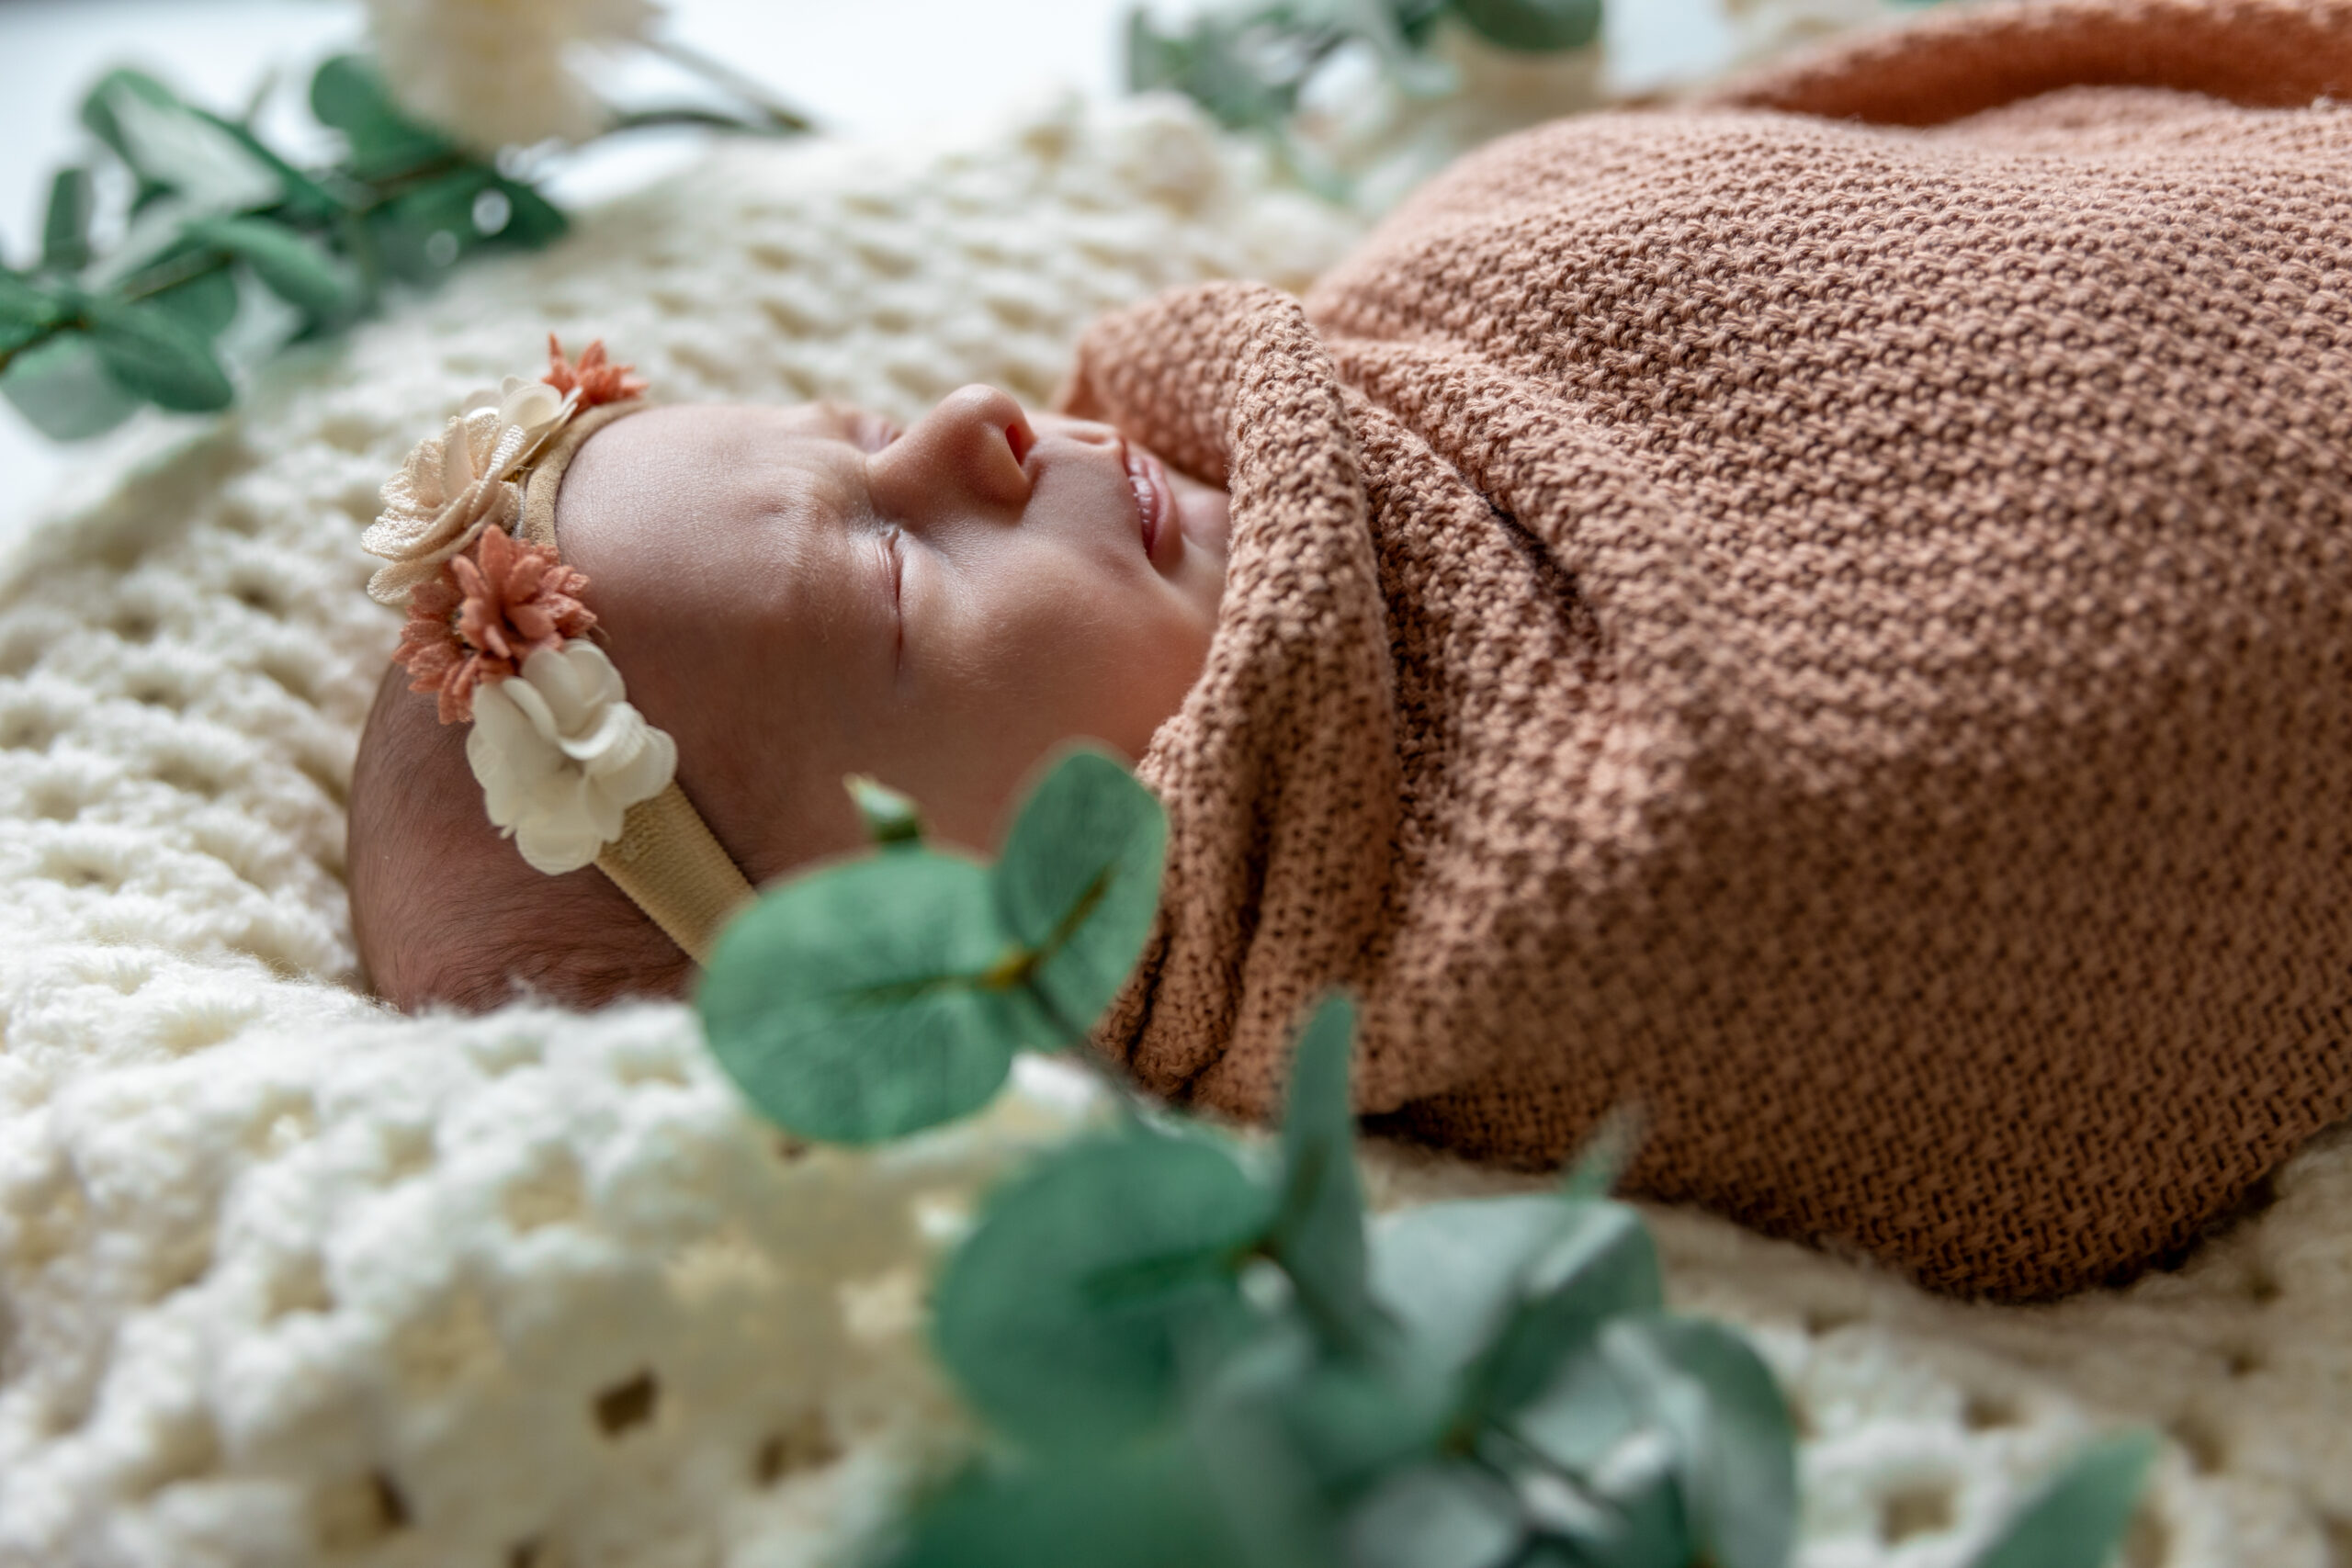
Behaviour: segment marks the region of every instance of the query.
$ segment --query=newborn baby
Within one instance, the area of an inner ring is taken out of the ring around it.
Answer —
[[[1632,1190],[1870,1254],[1941,1290],[2036,1297],[2122,1277],[2184,1246],[2307,1136],[2352,1110],[2352,116],[2321,96],[2352,82],[2352,0],[2030,0],[1941,12],[1679,109],[1566,121],[1490,147],[1431,183],[1302,302],[1246,284],[1184,288],[1098,323],[1079,351],[1060,423],[967,390],[898,438],[857,415],[680,409],[630,414],[585,437],[533,536],[590,584],[514,635],[586,615],[647,722],[675,738],[675,782],[752,881],[858,841],[839,775],[858,768],[917,796],[947,838],[985,847],[1023,771],[1059,739],[1089,733],[1126,750],[1170,812],[1170,862],[1157,933],[1096,1040],[1156,1090],[1250,1117],[1276,1107],[1299,1011],[1335,981],[1360,996],[1359,1107],[1387,1131],[1529,1168],[1557,1163],[1613,1107],[1645,1115]],[[352,811],[354,906],[370,972],[395,1000],[497,1001],[517,981],[575,999],[687,984],[684,953],[596,872],[541,878],[486,823],[459,733],[392,675],[365,739]]]

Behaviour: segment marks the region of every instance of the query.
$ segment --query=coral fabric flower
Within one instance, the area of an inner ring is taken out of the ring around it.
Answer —
[[[526,861],[541,873],[559,874],[592,864],[605,844],[620,839],[626,809],[668,788],[676,769],[675,743],[628,703],[622,679],[600,649],[584,639],[528,654],[517,677],[484,686],[477,693],[466,751],[492,823],[515,840]]]
[[[462,722],[471,717],[475,689],[483,682],[512,677],[531,653],[560,648],[567,639],[584,635],[596,622],[579,597],[588,586],[585,577],[537,547],[514,541],[495,524],[484,529],[474,555],[452,558],[440,576],[415,590],[396,658],[412,674],[411,691],[435,693],[440,723]]]
[[[381,604],[402,605],[413,592],[440,575],[442,564],[470,546],[486,526],[509,525],[522,512],[522,489],[511,477],[576,410],[577,400],[539,381],[509,378],[499,392],[478,392],[438,438],[427,438],[412,450],[401,472],[382,487],[383,512],[361,537],[362,547],[388,562],[371,577],[368,592]]]
[[[575,394],[581,409],[626,400],[642,395],[649,384],[631,374],[633,366],[608,363],[603,340],[592,341],[576,364],[567,363],[556,334],[548,333],[550,367],[543,382],[561,393]]]
[[[368,0],[370,29],[390,85],[403,107],[483,152],[554,138],[576,141],[597,134],[610,114],[576,69],[584,51],[642,41],[662,12],[653,0]]]

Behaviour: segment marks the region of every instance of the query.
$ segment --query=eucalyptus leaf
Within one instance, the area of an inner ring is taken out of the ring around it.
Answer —
[[[1525,1194],[1426,1204],[1383,1215],[1370,1232],[1373,1297],[1400,1326],[1417,1355],[1455,1376],[1469,1370],[1521,1304],[1522,1281],[1531,1265],[1569,1233],[1577,1218],[1573,1205],[1552,1194]]]
[[[0,354],[15,354],[47,335],[54,326],[70,316],[71,311],[50,292],[5,270],[0,270]]]
[[[151,80],[118,71],[94,96],[112,128],[114,142],[144,183],[175,191],[195,210],[210,213],[232,212],[273,204],[285,193],[275,170],[255,155],[236,136],[171,98],[157,98]]]
[[[1341,1353],[1363,1355],[1385,1324],[1369,1294],[1363,1195],[1354,1160],[1355,1121],[1350,1096],[1350,1066],[1356,1017],[1354,1004],[1343,994],[1333,994],[1319,1005],[1295,1048],[1282,1136],[1281,1194],[1269,1250],[1290,1276],[1304,1311],[1328,1343]]]
[[[310,90],[311,111],[322,123],[342,133],[350,146],[355,175],[362,179],[372,179],[454,154],[454,147],[446,137],[411,118],[399,108],[374,63],[357,55],[340,55],[324,61],[313,74]]]
[[[171,412],[204,412],[223,409],[233,400],[233,388],[204,341],[168,313],[140,304],[94,298],[84,305],[92,344],[110,375],[127,390]]]
[[[1183,1417],[1186,1435],[1204,1473],[1205,1495],[1222,1516],[1236,1547],[1228,1561],[1238,1568],[1339,1568],[1339,1540],[1331,1512],[1290,1438],[1279,1403],[1251,1397],[1217,1377],[1187,1401]]]
[[[1541,53],[1560,51],[1587,46],[1598,38],[1602,17],[1601,0],[1451,0],[1452,13],[1486,41],[1513,51]]]
[[[1212,1482],[1195,1448],[1178,1439],[1097,1452],[1071,1451],[1009,1472],[969,1472],[923,1511],[910,1541],[888,1561],[892,1568],[1190,1568],[1252,1562],[1221,1510],[1207,1501]],[[1317,1568],[1311,1560],[1294,1568]]]
[[[1571,1548],[1577,1568],[1681,1568],[1695,1562],[1714,1564],[1719,1561],[1694,1550],[1682,1492],[1674,1470],[1672,1444],[1660,1434],[1648,1431],[1622,1445],[1586,1478],[1582,1490],[1570,1488],[1560,1477],[1543,1473],[1521,1477],[1521,1498],[1538,1527],[1552,1540]]]
[[[244,124],[192,106],[189,112],[220,130],[277,178],[286,212],[311,221],[329,220],[346,207],[335,194],[275,152]]]
[[[119,121],[118,107],[121,94],[129,93],[156,108],[176,110],[183,107],[176,95],[153,75],[134,69],[118,68],[107,72],[85,92],[79,108],[80,122],[143,178],[146,172],[140,170],[131,142],[125,135]]]
[[[1425,46],[1447,7],[1449,0],[1390,0],[1390,9],[1399,34],[1416,49]]]
[[[1464,1462],[1440,1461],[1399,1471],[1370,1494],[1351,1511],[1347,1526],[1347,1552],[1351,1568],[1501,1568],[1516,1556],[1527,1534],[1519,1502],[1510,1487],[1487,1470]]]
[[[142,303],[147,308],[163,313],[198,338],[209,343],[225,330],[235,318],[240,303],[236,282],[225,266],[219,266],[146,297]]]
[[[1564,1363],[1593,1343],[1604,1325],[1619,1315],[1654,1311],[1663,1303],[1662,1276],[1654,1243],[1635,1213],[1623,1204],[1601,1201],[1561,1200],[1567,1219],[1561,1233],[1528,1260],[1516,1285],[1519,1299],[1474,1368],[1465,1395],[1468,1410],[1485,1420],[1503,1417],[1541,1394]]]
[[[1082,1032],[1103,1012],[1137,963],[1158,908],[1168,832],[1166,814],[1155,796],[1123,766],[1101,751],[1081,748],[1064,753],[1023,800],[993,873],[998,906],[1006,931],[1037,958],[1027,980],[1066,1031]]]
[[[472,204],[488,181],[481,170],[465,168],[410,188],[373,214],[384,254],[395,272],[413,282],[435,280],[481,240],[473,226]]]
[[[350,302],[354,293],[328,252],[318,243],[281,224],[255,217],[209,220],[191,226],[190,234],[243,260],[273,293],[316,319],[339,314]]]
[[[1169,88],[1189,95],[1228,130],[1273,129],[1295,109],[1304,72],[1265,59],[1262,51],[1250,50],[1247,25],[1213,12],[1195,17],[1185,34],[1161,33],[1140,7],[1129,13],[1125,44],[1126,72],[1131,91]]]
[[[1450,1435],[1456,1393],[1450,1370],[1410,1351],[1412,1348],[1388,1342],[1369,1357],[1317,1357],[1287,1393],[1283,1413],[1299,1455],[1328,1490],[1342,1494],[1356,1491],[1396,1465],[1432,1455]]]
[[[919,844],[923,838],[924,824],[914,800],[866,775],[852,774],[843,781],[869,839],[880,847]]]
[[[1595,1349],[1577,1356],[1560,1368],[1542,1393],[1510,1416],[1508,1428],[1554,1466],[1579,1474],[1596,1468],[1642,1427],[1645,1412],[1635,1404],[1623,1382]]]
[[[1174,1136],[1134,1127],[1115,1136],[1089,1139],[1046,1155],[989,1199],[978,1226],[951,1258],[933,1294],[933,1337],[942,1360],[993,1426],[1041,1450],[1083,1447],[1170,1423],[1187,1376],[1202,1378],[1246,1325],[1248,1312],[1237,1280],[1241,1262],[1261,1240],[1271,1217],[1269,1198],[1224,1148],[1193,1136]]]
[[[773,889],[723,931],[696,1000],[717,1059],[761,1111],[790,1133],[814,1139],[862,1144],[894,1137],[966,1114],[990,1100],[1005,1080],[1015,1048],[1053,1040],[1023,992],[980,982],[1006,948],[987,870],[968,859],[922,848],[829,866]]]
[[[2159,1446],[2154,1433],[2138,1429],[2105,1438],[2086,1451],[2026,1503],[1996,1540],[1973,1560],[1972,1568],[2103,1568],[2116,1559]]]
[[[527,248],[540,248],[566,235],[571,224],[565,213],[527,184],[499,178],[489,186],[505,198],[508,208],[506,220],[497,232],[499,242]]]
[[[59,170],[53,178],[45,214],[41,266],[48,270],[69,273],[80,270],[90,260],[89,231],[95,207],[95,186],[88,171],[76,165]]]
[[[1794,1433],[1786,1404],[1769,1371],[1743,1339],[1717,1324],[1661,1314],[1612,1322],[1601,1334],[1602,1353],[1673,1444],[1694,1544],[1722,1568],[1784,1568],[1793,1541],[1796,1519]]]
[[[1640,1119],[1634,1111],[1621,1109],[1603,1115],[1568,1165],[1562,1185],[1563,1194],[1571,1199],[1600,1199],[1612,1192],[1641,1141]]]
[[[136,413],[142,403],[109,374],[86,333],[74,329],[18,352],[0,378],[0,390],[35,429],[51,439],[62,442],[87,439],[117,427]]]

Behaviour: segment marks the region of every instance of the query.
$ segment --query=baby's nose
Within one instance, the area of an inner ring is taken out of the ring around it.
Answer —
[[[996,388],[974,384],[953,392],[872,458],[869,470],[876,501],[899,520],[918,526],[950,511],[961,515],[974,510],[1018,510],[1028,499],[1032,483],[1023,465],[1037,435],[1016,400]]]

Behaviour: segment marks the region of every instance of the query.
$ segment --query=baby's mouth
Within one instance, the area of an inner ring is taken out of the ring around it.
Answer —
[[[1144,554],[1163,572],[1172,567],[1182,550],[1182,530],[1175,524],[1172,488],[1164,468],[1156,458],[1122,439],[1122,457],[1135,497]]]

